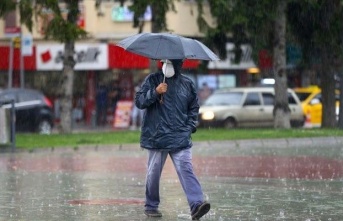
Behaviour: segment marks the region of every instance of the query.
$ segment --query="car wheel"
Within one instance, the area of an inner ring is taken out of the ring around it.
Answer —
[[[42,120],[39,124],[38,129],[38,133],[41,134],[51,134],[52,130],[52,125],[48,122],[50,121],[44,120]]]
[[[229,129],[235,128],[237,126],[236,122],[233,118],[229,118],[225,120],[224,123],[224,128]]]

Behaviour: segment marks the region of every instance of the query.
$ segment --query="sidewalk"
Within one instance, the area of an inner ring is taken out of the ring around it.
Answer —
[[[167,160],[162,176],[161,185],[161,202],[160,209],[163,214],[162,219],[148,219],[143,213],[147,152],[140,149],[138,144],[125,144],[121,145],[84,146],[80,148],[62,148],[35,150],[31,152],[5,153],[0,155],[0,221],[17,220],[116,220],[190,220],[188,205],[171,161]],[[207,200],[211,202],[211,211],[202,220],[343,220],[343,147],[343,137],[329,137],[327,138],[307,138],[223,141],[194,142],[193,153],[193,164]]]

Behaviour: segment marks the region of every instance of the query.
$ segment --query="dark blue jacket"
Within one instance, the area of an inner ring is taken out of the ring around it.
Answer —
[[[165,82],[168,86],[167,92],[163,96],[163,104],[160,103],[161,95],[157,95],[156,88],[163,80],[164,76],[162,72],[157,72],[148,76],[143,83],[141,89],[136,93],[135,100],[135,105],[141,109],[146,109],[143,120],[143,124],[141,130],[141,139],[140,143],[142,148],[148,149],[163,150],[169,151],[174,150],[180,150],[192,147],[191,134],[196,131],[196,127],[199,108],[198,99],[195,86],[191,79],[177,72],[173,77],[165,79]]]

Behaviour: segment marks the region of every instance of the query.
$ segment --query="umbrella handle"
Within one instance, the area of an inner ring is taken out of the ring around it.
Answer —
[[[160,103],[161,104],[163,104],[163,94],[161,94]],[[164,74],[163,83],[165,83],[165,78],[166,78]]]

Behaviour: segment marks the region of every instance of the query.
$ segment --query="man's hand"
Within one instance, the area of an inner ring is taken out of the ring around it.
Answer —
[[[166,93],[167,89],[167,84],[165,83],[161,83],[156,87],[156,91],[159,95],[160,94]]]

